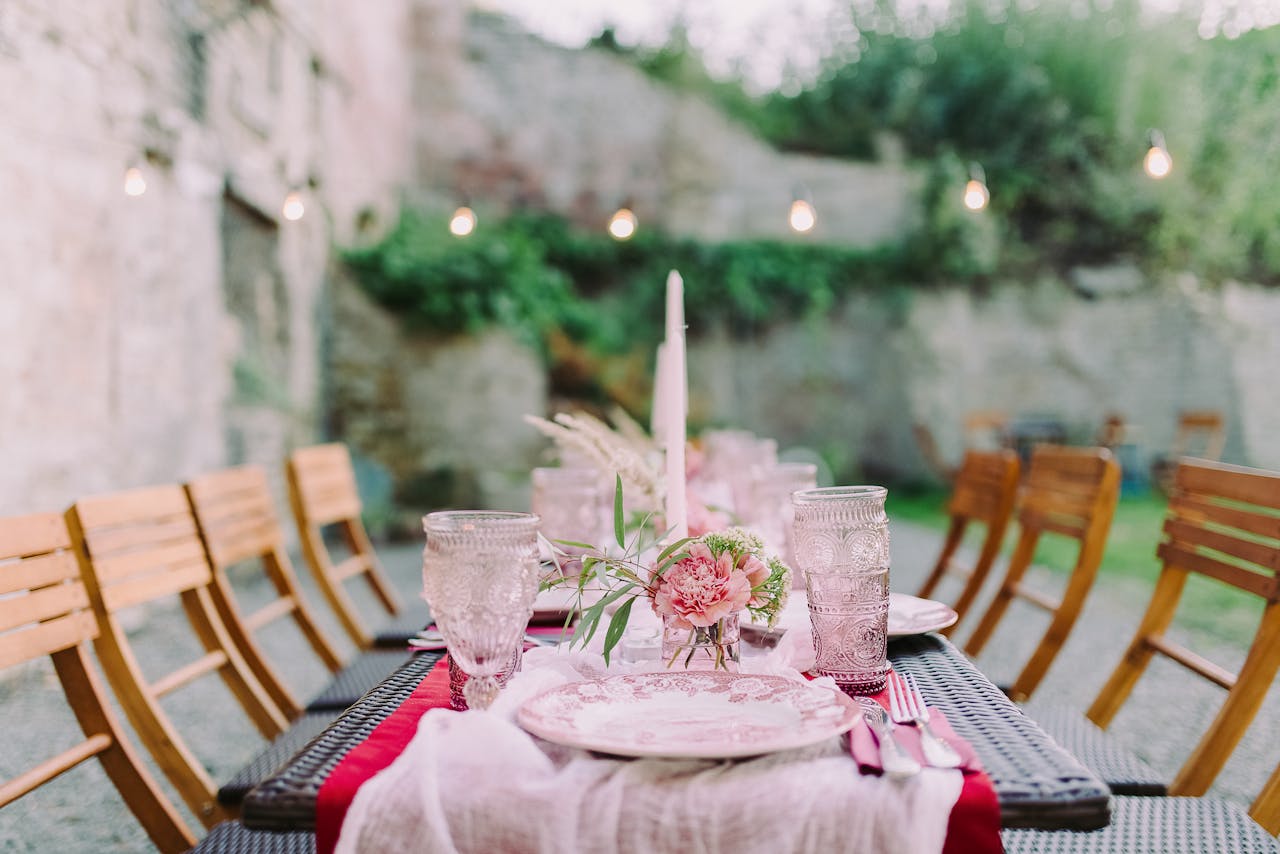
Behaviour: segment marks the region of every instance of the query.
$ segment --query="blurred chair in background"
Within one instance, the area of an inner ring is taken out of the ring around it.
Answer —
[[[214,582],[210,590],[219,614],[249,667],[276,704],[291,719],[307,711],[345,709],[404,662],[407,652],[387,650],[360,652],[345,668],[333,644],[325,635],[304,598],[286,549],[265,473],[259,466],[244,466],[199,475],[185,486],[214,571]],[[254,638],[255,633],[285,616],[291,618],[323,665],[337,677],[319,695],[303,706],[282,676],[281,668],[271,662]],[[277,595],[251,614],[243,615],[226,570],[232,566],[248,564],[267,578]]]
[[[1018,509],[1019,538],[1000,588],[964,650],[975,658],[987,643],[1014,597],[1023,599],[1053,615],[1041,641],[1007,692],[1014,701],[1025,701],[1038,686],[1075,623],[1099,567],[1118,498],[1120,471],[1110,452],[1102,448],[1072,448],[1044,445],[1035,448]],[[1078,556],[1060,600],[1024,585],[1023,578],[1032,561],[1040,537],[1047,532],[1078,541]]]
[[[303,554],[322,592],[353,642],[362,650],[377,646],[403,647],[408,639],[422,630],[428,619],[425,605],[415,602],[404,614],[391,584],[379,563],[361,518],[362,507],[349,452],[341,442],[298,449],[287,460],[286,471],[290,501],[297,525]],[[345,588],[345,582],[355,578],[363,578],[386,613],[400,618],[377,632],[371,629]],[[324,536],[326,528],[337,529],[349,551],[349,556],[335,562]]]
[[[941,552],[933,569],[916,595],[929,599],[945,575],[955,575],[964,579],[963,589],[952,607],[962,619],[978,594],[999,552],[1016,499],[1020,465],[1016,454],[1011,450],[967,452],[955,481],[953,491],[947,506],[949,525]],[[986,531],[978,557],[971,568],[963,568],[954,564],[955,555],[971,522],[985,525]],[[948,635],[955,630],[955,625],[942,631]]]

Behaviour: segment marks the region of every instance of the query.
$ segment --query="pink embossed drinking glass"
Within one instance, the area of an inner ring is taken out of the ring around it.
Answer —
[[[486,709],[501,690],[497,676],[518,654],[538,590],[540,571],[537,547],[538,517],[532,514],[482,511],[439,511],[423,517],[426,540],[423,556],[424,597],[452,658],[469,677],[464,688],[465,700],[471,709]]]
[[[817,670],[832,677],[847,694],[872,694],[883,689],[888,670],[887,635],[889,581],[889,529],[884,507],[887,489],[877,486],[845,486],[796,491],[791,498],[794,509],[793,542],[796,562],[805,577]]]

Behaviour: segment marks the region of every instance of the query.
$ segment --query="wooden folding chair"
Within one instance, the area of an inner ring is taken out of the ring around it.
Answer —
[[[348,580],[363,577],[386,612],[393,616],[401,614],[401,606],[380,565],[361,519],[361,505],[349,452],[343,443],[334,443],[299,449],[289,456],[286,467],[290,501],[297,525],[303,553],[319,587],[354,643],[362,649],[378,646],[403,646],[406,640],[422,629],[428,619],[425,610],[411,609],[402,618],[376,633],[369,628],[344,586]],[[349,557],[335,562],[325,541],[324,529],[331,526],[340,532],[350,551]]]
[[[1204,461],[1185,460],[1175,472],[1174,487],[1157,554],[1163,565],[1150,603],[1125,654],[1087,712],[1088,721],[1061,709],[1037,711],[1047,729],[1120,794],[1202,795],[1209,788],[1255,716],[1280,666],[1280,474]],[[1215,718],[1168,787],[1163,778],[1102,732],[1111,723],[1156,653],[1168,658],[1228,691]],[[1203,575],[1265,600],[1266,606],[1242,667],[1234,673],[1202,657],[1167,636],[1188,576]]]
[[[917,594],[928,599],[946,574],[957,575],[965,579],[964,586],[953,607],[962,619],[978,594],[999,552],[1017,495],[1020,463],[1015,452],[1008,450],[987,452],[973,451],[966,452],[947,507],[950,522],[941,552],[934,567]],[[984,525],[986,532],[976,561],[970,569],[954,565],[954,557],[971,522]],[[953,625],[943,633],[948,635],[955,629]]]
[[[277,706],[291,719],[305,710],[277,665],[273,664],[255,638],[255,633],[282,618],[291,618],[321,662],[338,677],[305,707],[306,712],[346,708],[389,674],[408,657],[404,650],[363,652],[344,668],[341,658],[316,621],[302,593],[288,555],[264,471],[259,466],[245,466],[204,474],[191,480],[185,487],[213,568],[212,597],[218,612],[247,664]],[[250,615],[243,615],[226,569],[245,563],[255,563],[273,586],[277,596]]]
[[[181,487],[174,484],[82,499],[67,510],[66,519],[100,631],[94,642],[98,657],[118,699],[142,741],[193,812],[207,827],[234,816],[245,791],[327,725],[332,715],[308,715],[292,728],[247,666],[219,616],[212,595],[213,576],[186,495]],[[260,734],[275,741],[220,790],[160,704],[166,695],[213,671],[219,674]],[[152,681],[145,675],[120,619],[121,612],[133,606],[178,595],[187,618],[205,653],[194,661]]]
[[[987,643],[1013,598],[1021,598],[1049,612],[1053,616],[1041,641],[1007,693],[1018,702],[1027,699],[1041,681],[1075,623],[1099,567],[1118,498],[1120,471],[1110,452],[1101,448],[1084,449],[1042,445],[1035,448],[1021,498],[1018,516],[1020,534],[1001,587],[965,648],[968,654],[976,657]],[[1043,533],[1060,535],[1079,542],[1078,556],[1062,596],[1059,600],[1029,587],[1021,581],[1032,561],[1036,547]]]
[[[0,808],[95,756],[157,849],[168,853],[188,850],[197,839],[148,772],[113,713],[104,688],[89,658],[87,643],[96,637],[98,630],[63,518],[51,513],[0,519],[0,670],[49,654],[66,699],[87,738],[73,747],[0,784]],[[21,738],[20,732],[6,732],[6,739]]]

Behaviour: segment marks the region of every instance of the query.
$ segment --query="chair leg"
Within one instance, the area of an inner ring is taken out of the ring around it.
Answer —
[[[1030,564],[1039,536],[1038,530],[1031,528],[1024,528],[1011,559],[1004,579],[998,592],[964,649],[967,654],[972,657],[978,656],[990,638],[1003,616],[1015,594],[1016,587],[1022,578]]]
[[[917,595],[922,598],[929,598],[946,573],[950,563],[962,539],[967,523],[966,519],[958,517],[952,517],[946,537],[940,554],[934,567],[928,577],[918,591]]]
[[[1266,607],[1260,627],[1249,654],[1237,677],[1237,681],[1204,737],[1199,742],[1170,785],[1169,795],[1203,795],[1215,779],[1258,711],[1280,666],[1280,602],[1273,601]]]
[[[1158,578],[1151,602],[1125,654],[1087,711],[1087,717],[1100,728],[1106,729],[1119,709],[1126,701],[1154,655],[1154,650],[1146,639],[1164,634],[1172,620],[1187,577],[1184,571],[1165,569]]]

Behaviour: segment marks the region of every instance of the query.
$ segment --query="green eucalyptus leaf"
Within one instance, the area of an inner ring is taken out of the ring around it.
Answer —
[[[615,475],[616,481],[615,485],[614,508],[614,528],[615,538],[619,547],[625,549],[623,488],[620,475]]]
[[[628,623],[631,609],[636,600],[632,598],[624,603],[613,615],[606,632],[603,649],[603,655],[607,667],[612,649],[619,643]]]

